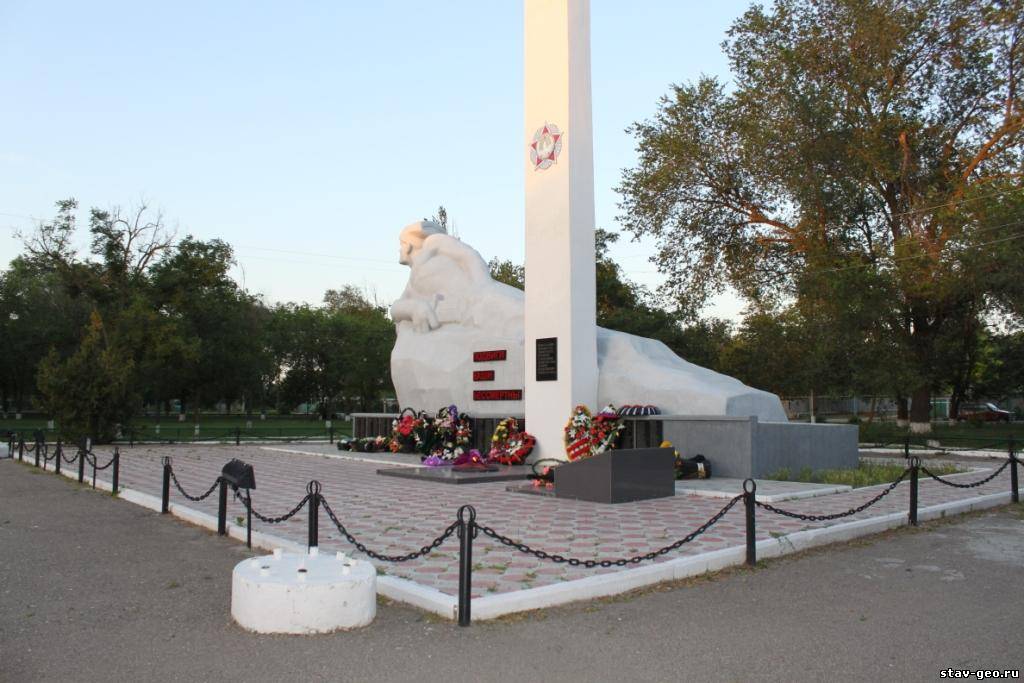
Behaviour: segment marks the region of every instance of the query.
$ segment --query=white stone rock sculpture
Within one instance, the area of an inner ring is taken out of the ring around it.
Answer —
[[[401,298],[390,309],[397,328],[397,341],[391,356],[392,376],[400,406],[431,411],[452,404],[474,416],[506,416],[523,414],[523,401],[473,401],[473,390],[522,390],[524,381],[523,350],[524,292],[491,279],[487,264],[477,251],[446,233],[440,225],[425,220],[405,227],[400,235],[400,263],[410,266],[410,278]],[[762,421],[783,422],[788,421],[778,396],[749,387],[735,379],[680,359],[662,342],[598,327],[599,405],[654,404],[666,415],[755,416]],[[505,361],[473,362],[473,352],[503,350],[508,354]],[[494,370],[493,381],[474,381],[473,371]]]

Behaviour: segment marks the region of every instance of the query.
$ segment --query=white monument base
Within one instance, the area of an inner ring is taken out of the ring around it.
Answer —
[[[271,555],[243,560],[233,570],[231,611],[233,619],[244,628],[259,633],[311,634],[351,629],[368,625],[373,621],[376,611],[376,571],[370,562],[351,559],[340,553],[322,556],[314,547],[307,556],[276,551]]]

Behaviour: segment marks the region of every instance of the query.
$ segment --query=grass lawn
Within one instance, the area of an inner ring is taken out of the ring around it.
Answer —
[[[837,469],[812,472],[810,468],[805,468],[795,473],[785,468],[771,473],[764,478],[770,480],[847,485],[856,488],[894,482],[903,472],[906,466],[900,464],[881,464],[861,462],[857,469]],[[956,466],[934,463],[928,466],[929,470],[938,475],[953,474],[960,471]]]
[[[174,418],[163,417],[159,422],[153,417],[137,419],[131,427],[136,440],[165,440],[182,441],[231,439],[239,432],[242,438],[298,439],[309,438],[329,438],[329,432],[323,421],[316,417],[304,416],[268,416],[266,420],[260,420],[258,416],[251,418],[251,427],[247,426],[246,416],[201,415],[199,425],[199,435],[195,434],[195,424],[191,416],[183,423]],[[0,420],[0,432],[12,431],[26,433],[26,438],[32,430],[41,429],[47,431],[47,439],[56,438],[56,430],[47,430],[47,419],[33,417],[20,420]],[[352,421],[332,420],[335,438],[352,435]]]
[[[1024,423],[986,423],[975,425],[969,423],[945,424],[934,424],[930,435],[910,434],[908,429],[898,428],[894,422],[859,424],[860,433],[859,437],[860,443],[875,444],[902,444],[904,439],[909,437],[912,445],[927,446],[929,441],[953,448],[963,448],[972,447],[1004,450],[1012,436],[1019,445],[1024,439]]]

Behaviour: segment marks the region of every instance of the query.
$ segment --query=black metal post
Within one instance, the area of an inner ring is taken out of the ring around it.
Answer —
[[[920,458],[916,457],[911,459],[910,471],[911,469],[910,494],[909,523],[914,526],[918,526],[918,496],[919,476]]]
[[[333,426],[333,424],[329,429],[329,443],[334,444],[335,430]]]
[[[129,446],[132,447],[134,446],[134,433],[135,435],[134,429],[130,429],[129,432]]]
[[[904,453],[905,459],[910,459],[910,437],[905,435],[904,442]]]
[[[24,435],[20,433],[19,438],[19,461],[23,461],[24,457],[25,444],[24,439]]]
[[[311,480],[307,485],[307,493],[309,494],[308,537],[308,548],[318,547],[318,523],[321,485],[319,481],[315,480]]]
[[[113,457],[112,489],[112,494],[117,495],[119,488],[119,464],[120,456],[118,447],[115,446]]]
[[[252,535],[252,508],[250,490],[247,488],[245,494],[246,498],[247,520],[246,524],[247,532],[247,537],[246,542],[247,548],[252,549],[252,543],[251,539]]]
[[[84,473],[85,459],[86,449],[84,444],[79,447],[78,453],[78,483],[84,483]]]
[[[97,471],[98,457],[94,454],[92,462],[92,488],[96,488],[96,477]]]
[[[61,474],[61,469],[63,454],[62,442],[58,439],[55,449],[55,471],[57,474]]]
[[[1009,440],[1009,456],[1010,460],[1011,488],[1011,497],[1013,503],[1020,503],[1019,494],[1019,489],[1017,463],[1014,438],[1011,436]]]
[[[34,466],[38,468],[40,465],[40,460],[42,440],[37,437],[35,440],[35,447],[34,456],[35,454],[34,462]]]
[[[749,478],[744,481],[743,486],[746,523],[746,564],[749,566],[756,566],[756,539],[755,516],[756,498],[755,500],[756,486],[756,482]]]
[[[476,515],[475,508],[469,505],[463,505],[458,512],[458,524],[457,534],[460,541],[459,577],[458,610],[458,625],[465,628],[471,624],[472,572],[472,541],[477,532],[475,520]]]
[[[227,535],[226,519],[227,511],[227,481],[223,478],[218,478],[219,486],[218,515],[218,535]]]
[[[236,432],[235,437],[236,445],[240,445],[240,428],[236,427]]]
[[[161,513],[165,514],[169,512],[170,474],[171,476],[171,461],[169,457],[165,456],[163,460],[162,501],[161,506]]]

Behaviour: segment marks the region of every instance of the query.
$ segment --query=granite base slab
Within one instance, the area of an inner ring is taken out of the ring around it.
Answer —
[[[378,475],[388,476],[444,484],[468,484],[523,480],[532,472],[528,466],[503,466],[494,471],[457,471],[449,467],[420,467],[386,468],[376,470]]]

